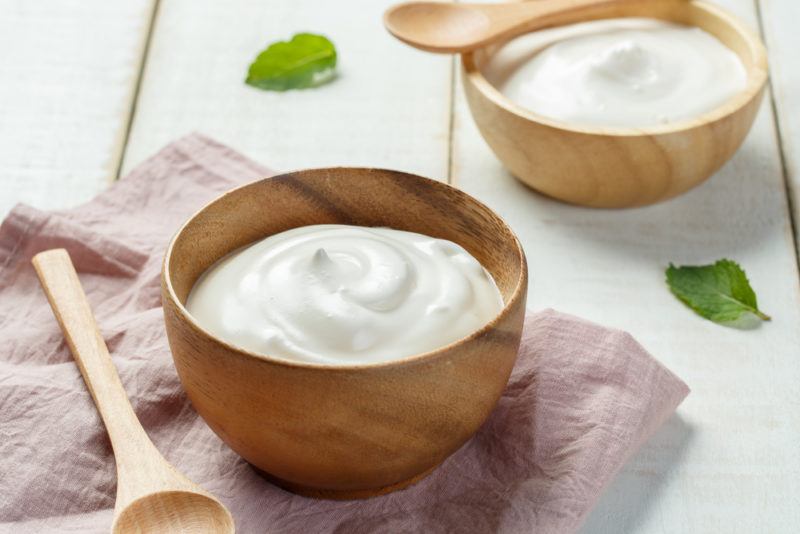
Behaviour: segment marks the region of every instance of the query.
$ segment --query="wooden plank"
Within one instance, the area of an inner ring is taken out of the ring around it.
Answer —
[[[486,146],[472,121],[460,87],[456,92],[452,175],[454,183],[498,211],[517,232],[527,253],[531,276],[529,307],[535,310],[552,307],[631,332],[653,354],[685,380],[693,390],[674,418],[628,463],[589,518],[583,532],[634,533],[717,532],[795,532],[800,522],[799,490],[800,460],[796,450],[800,439],[800,327],[800,291],[778,148],[769,101],[765,104],[745,144],[732,160],[707,183],[679,198],[651,207],[619,211],[586,209],[565,205],[538,195],[510,177]],[[735,258],[746,268],[764,309],[773,315],[773,321],[749,332],[726,328],[697,317],[671,295],[664,284],[664,270],[670,261],[679,264],[707,263],[723,257]],[[756,27],[756,12],[750,0],[719,1]],[[795,64],[787,45],[784,70]]]
[[[98,0],[55,2],[29,2],[21,0],[0,0],[0,124],[0,218],[17,202],[25,202],[40,208],[64,208],[87,200],[116,177],[155,0],[133,0],[121,3]]]
[[[393,0],[354,0],[342,3],[305,0],[266,3],[254,0],[237,0],[230,2],[171,0],[160,6],[124,165],[126,171],[175,138],[197,130],[228,144],[270,167],[281,170],[330,165],[355,165],[397,168],[441,179],[447,175],[451,77],[450,57],[428,55],[411,49],[391,38],[381,25],[382,12]],[[333,83],[314,89],[281,93],[260,91],[242,83],[250,62],[267,43],[288,38],[300,30],[326,34],[338,48],[339,76]]]
[[[800,20],[800,3],[793,0],[757,0],[760,4],[761,22],[769,55],[770,64],[771,86],[784,159],[784,167],[793,210],[796,245],[800,249],[800,189],[800,71],[797,54],[800,47],[800,35],[796,29],[796,21]]]

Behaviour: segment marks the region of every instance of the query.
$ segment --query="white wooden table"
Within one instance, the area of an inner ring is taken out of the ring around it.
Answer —
[[[19,201],[43,208],[67,207],[85,201],[171,140],[197,129],[280,171],[326,165],[361,165],[397,168],[448,181],[485,201],[512,225],[524,244],[531,270],[530,308],[552,307],[629,331],[694,390],[665,427],[628,463],[589,518],[583,532],[620,533],[735,532],[800,533],[800,295],[796,230],[800,224],[800,36],[800,3],[795,0],[718,0],[761,32],[769,49],[772,85],[751,134],[737,155],[710,181],[680,198],[652,207],[620,211],[599,211],[558,204],[525,188],[506,173],[479,136],[468,112],[453,59],[413,51],[388,37],[379,20],[388,0],[271,0],[160,0],[30,2],[26,0],[0,0],[0,216]],[[733,257],[745,266],[764,310],[775,319],[754,331],[731,330],[697,318],[671,296],[662,280],[667,263],[706,263],[722,257]],[[324,32],[336,43],[340,56],[340,79],[320,89],[279,94],[257,91],[241,83],[251,58],[267,43],[298,31]]]

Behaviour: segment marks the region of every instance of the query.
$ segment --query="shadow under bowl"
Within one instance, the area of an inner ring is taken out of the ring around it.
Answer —
[[[358,498],[399,489],[425,475],[468,440],[488,416],[505,387],[516,358],[524,316],[528,271],[522,248],[510,228],[487,207],[466,194],[445,184],[403,172],[360,168],[331,168],[300,171],[261,180],[232,190],[201,209],[177,232],[166,253],[161,283],[167,335],[179,377],[193,405],[210,427],[236,452],[281,485],[297,493],[327,498]],[[199,326],[183,306],[197,278],[221,257],[247,244],[289,229],[314,224],[341,224],[390,227],[455,241],[476,257],[493,276],[504,299],[504,308],[489,324],[467,337],[433,351],[386,363],[335,366],[291,361],[245,351],[219,339]]]
[[[758,36],[732,15],[711,3],[695,0],[683,2],[652,0],[642,0],[602,6],[584,11],[574,23],[607,18],[649,17],[701,28],[714,36],[736,53],[743,63],[747,74],[746,88],[719,107],[699,116],[669,124],[643,128],[613,128],[585,127],[552,119],[525,109],[511,101],[490,83],[484,74],[485,67],[502,44],[462,55],[462,80],[470,110],[483,137],[497,156],[516,178],[541,193],[566,202],[590,207],[619,208],[652,204],[678,195],[705,181],[735,153],[749,132],[762,99],[767,78],[767,61],[765,49]]]

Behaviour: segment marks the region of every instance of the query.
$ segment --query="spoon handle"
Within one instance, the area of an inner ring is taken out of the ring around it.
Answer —
[[[172,470],[152,443],[136,417],[115,368],[68,253],[63,249],[53,249],[38,254],[31,260],[65,338],[109,434],[115,455],[118,479],[117,506],[123,505],[146,490],[157,489],[175,481]]]
[[[612,11],[633,0],[540,0],[533,2],[521,2],[493,4],[476,4],[482,7],[494,26],[492,41],[503,38],[509,38],[533,31],[571,23],[588,21],[599,17],[603,18],[620,15]],[[663,0],[649,0],[655,4]]]

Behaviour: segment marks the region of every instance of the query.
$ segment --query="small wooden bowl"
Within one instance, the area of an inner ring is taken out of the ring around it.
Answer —
[[[199,211],[179,230],[166,251],[162,281],[162,294],[167,334],[178,374],[193,405],[212,429],[235,451],[282,486],[298,493],[327,498],[358,498],[400,489],[425,475],[457,449],[478,429],[495,405],[508,380],[519,345],[526,301],[527,269],[522,248],[510,228],[487,207],[454,187],[410,174],[380,169],[334,168],[294,172],[251,183],[228,192]],[[385,226],[456,241],[477,258],[493,276],[506,303],[501,313],[480,331],[440,349],[394,362],[352,366],[334,366],[294,362],[248,352],[222,341],[199,326],[183,306],[196,279],[217,260],[236,249],[270,235],[301,226],[325,223]]]
[[[717,6],[702,1],[670,2],[642,0],[609,6],[593,11],[590,20],[585,17],[573,22],[620,17],[651,17],[699,27],[714,35],[740,57],[747,71],[747,87],[723,105],[700,116],[666,125],[639,129],[580,127],[547,118],[516,105],[489,83],[481,69],[499,46],[462,55],[462,78],[467,99],[475,121],[485,140],[513,175],[534,189],[562,201],[586,206],[612,208],[652,204],[680,194],[706,180],[728,160],[743,142],[759,108],[767,78],[767,62],[765,49],[759,38],[732,15]]]

